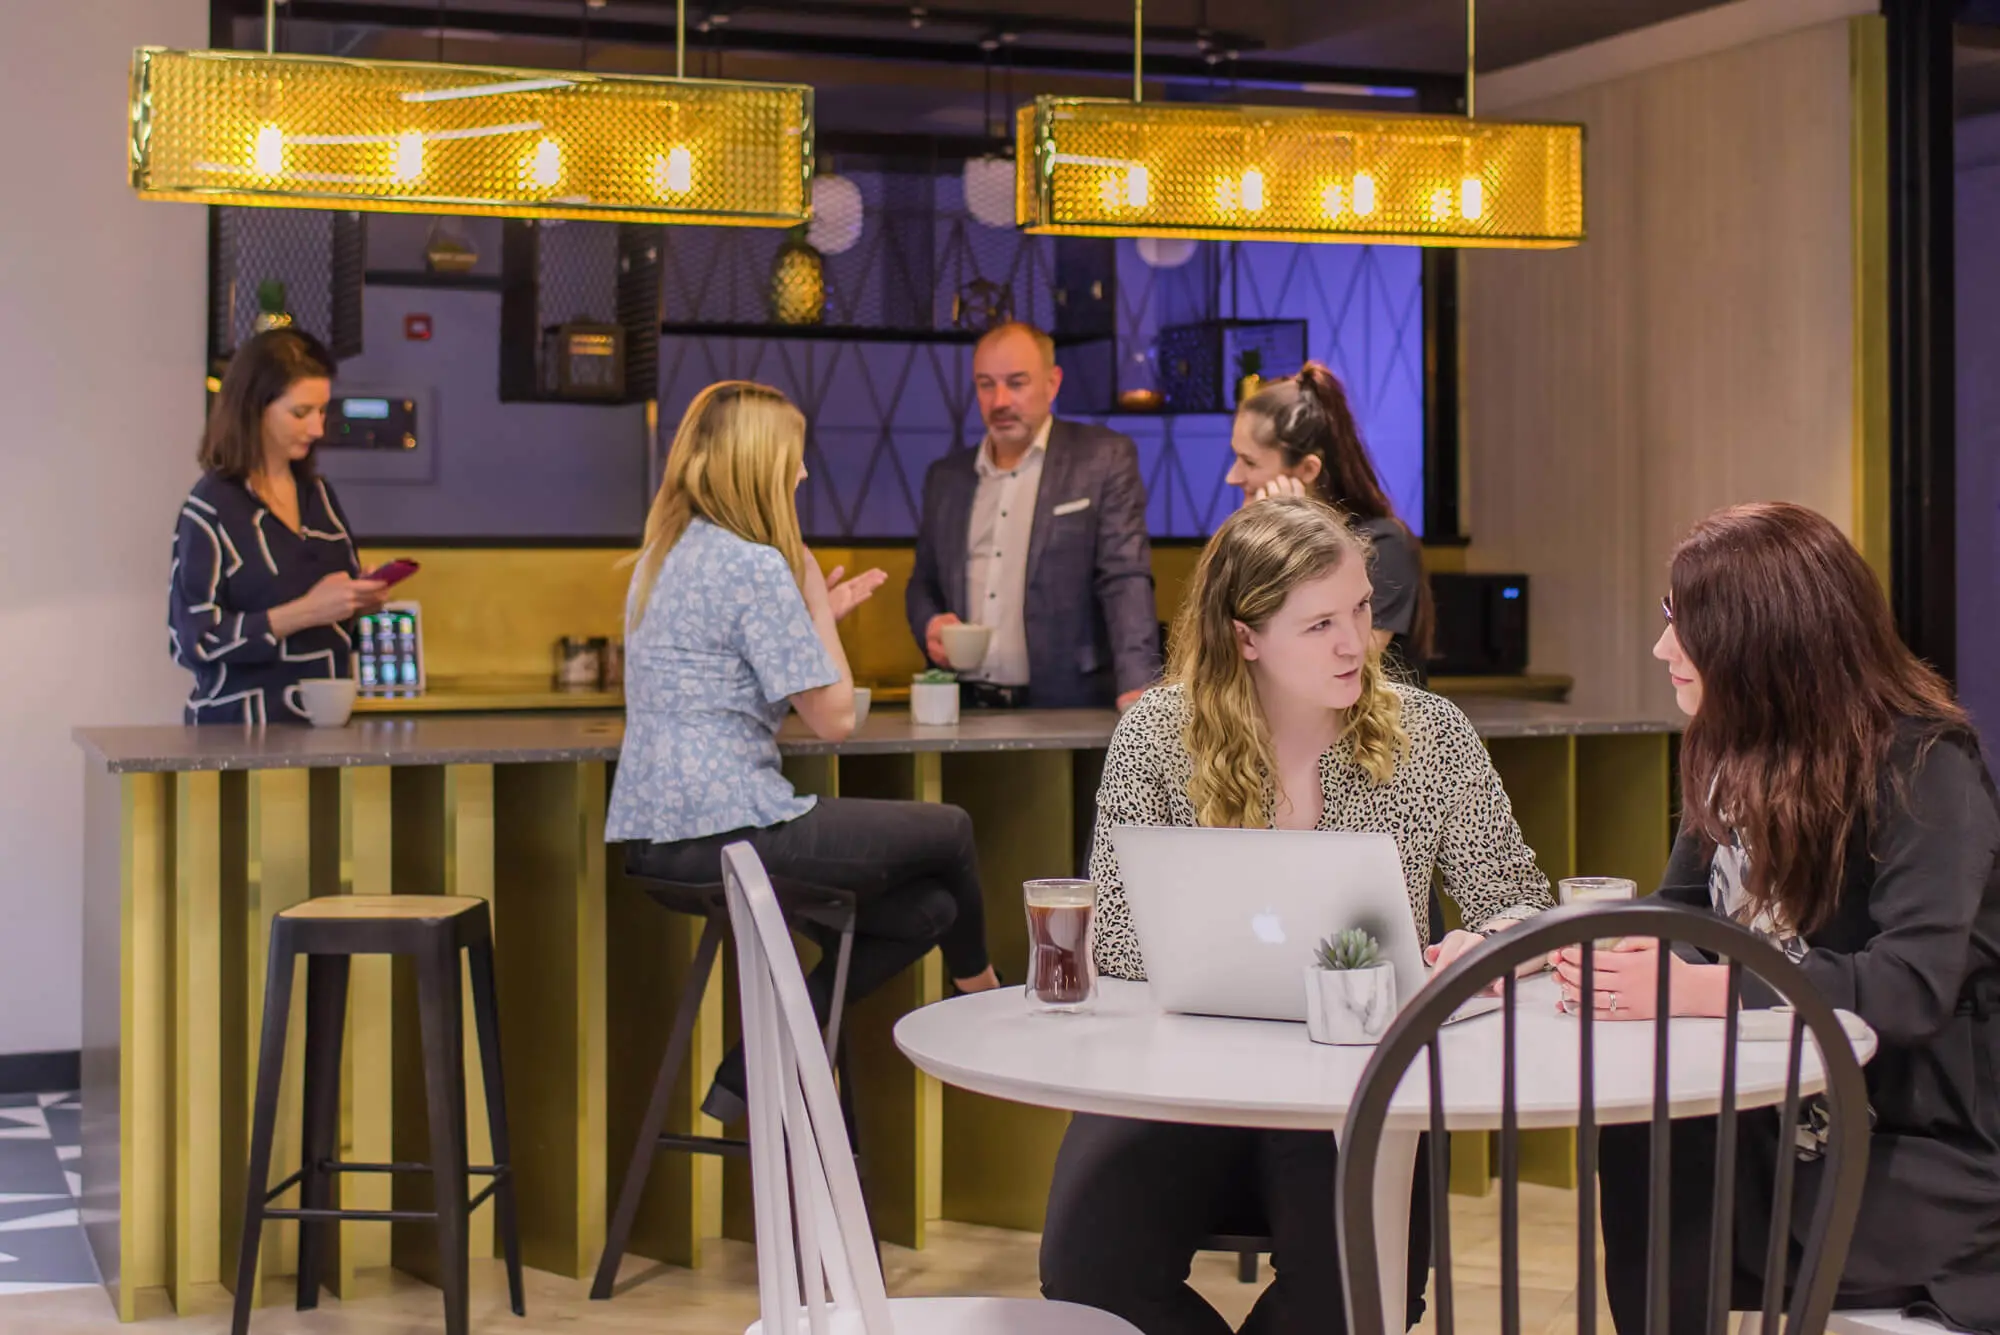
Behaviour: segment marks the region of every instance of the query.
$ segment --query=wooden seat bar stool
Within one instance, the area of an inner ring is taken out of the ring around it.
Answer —
[[[606,1244],[589,1296],[595,1301],[611,1299],[655,1156],[664,1151],[749,1158],[749,1141],[743,1138],[672,1133],[665,1129],[679,1075],[689,1059],[694,1026],[722,943],[730,929],[724,883],[679,883],[645,877],[628,869],[628,877],[667,910],[704,919],[704,928],[677,1003],[673,1023],[652,1092],[608,1228]],[[854,892],[773,877],[782,912],[790,925],[808,924],[836,937],[836,973],[824,1037],[829,1060],[841,1068],[840,1095],[852,1137],[853,1111],[840,1034],[857,907]]]
[[[272,925],[243,1228],[232,1327],[233,1335],[246,1333],[258,1270],[262,1225],[269,1220],[299,1221],[297,1308],[316,1308],[331,1228],[338,1220],[435,1222],[446,1335],[466,1335],[468,1324],[468,1215],[491,1196],[505,1256],[512,1311],[524,1315],[517,1213],[505,1110],[489,909],[484,900],[469,897],[333,895],[311,899],[279,912]],[[337,1160],[341,1060],[350,956],[409,955],[416,970],[431,1150],[429,1163],[348,1163]],[[296,961],[307,957],[302,1156],[300,1170],[267,1188]],[[460,951],[469,967],[494,1165],[468,1165]],[[433,1184],[431,1210],[333,1208],[334,1180],[353,1173],[429,1173]],[[296,1185],[298,1208],[273,1208],[269,1203]],[[469,1175],[492,1179],[468,1201]]]

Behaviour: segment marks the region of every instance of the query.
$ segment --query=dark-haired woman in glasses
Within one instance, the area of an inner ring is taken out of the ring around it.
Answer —
[[[313,467],[312,451],[323,433],[335,364],[324,345],[304,331],[284,327],[249,338],[233,355],[210,413],[199,456],[204,473],[182,505],[177,526],[170,589],[169,625],[173,658],[196,676],[184,713],[187,723],[305,721],[286,689],[306,679],[344,678],[351,673],[351,619],[381,607],[384,585],[362,579],[354,542],[332,489]]]
[[[1728,508],[1699,523],[1673,554],[1666,626],[1655,649],[1689,722],[1682,753],[1684,819],[1659,895],[1729,916],[1776,941],[1835,1006],[1858,1013],[1881,1042],[1866,1072],[1873,1122],[1861,1213],[1836,1300],[1841,1308],[1909,1308],[1962,1331],[2000,1335],[2000,804],[1972,728],[1944,681],[1899,641],[1885,596],[1859,553],[1828,519],[1796,505],[1770,504]],[[1812,1117],[1788,1128],[1768,1109],[1740,1115],[1735,1273],[1723,1278],[1738,1310],[1759,1307],[1774,1171],[1781,1155],[1797,1156],[1793,1256],[1819,1191],[1821,1129]],[[1607,1295],[1621,1335],[1645,1330],[1649,1126],[1605,1128],[1600,1161]],[[1705,1328],[1715,1118],[1674,1122],[1670,1332],[1681,1335]],[[1590,1005],[1605,1019],[1651,1019],[1661,954],[1655,941],[1598,951]],[[1675,1014],[1720,1016],[1726,1003],[1726,967],[1668,955]],[[1581,954],[1566,950],[1557,965],[1568,1002],[1580,1002]]]

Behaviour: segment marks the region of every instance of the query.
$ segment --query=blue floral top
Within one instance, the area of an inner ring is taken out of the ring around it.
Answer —
[[[625,679],[627,726],[607,819],[607,839],[671,842],[792,820],[812,809],[814,798],[798,796],[782,773],[776,737],[791,695],[837,682],[838,671],[819,639],[793,573],[777,548],[749,542],[705,520],[695,519],[661,564],[643,619],[627,636]]]

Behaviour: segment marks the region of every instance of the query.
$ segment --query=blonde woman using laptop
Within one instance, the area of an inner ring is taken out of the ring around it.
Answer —
[[[860,902],[845,994],[861,998],[937,946],[961,991],[997,986],[986,952],[982,898],[970,820],[961,809],[936,804],[801,796],[783,776],[775,733],[791,709],[822,739],[843,740],[855,727],[855,687],[835,623],[880,587],[884,573],[824,577],[801,537],[794,490],[803,479],[804,418],[776,389],[747,382],[722,382],[706,388],[691,403],[673,440],[636,563],[627,604],[627,728],[607,819],[607,839],[627,841],[626,866],[632,875],[685,884],[718,883],[722,846],[741,839],[750,842],[774,876],[856,892]],[[743,1058],[739,1047],[725,1056],[702,1107],[726,1124],[746,1113]],[[836,953],[828,950],[806,983],[822,1021],[831,1001]]]
[[[1479,738],[1456,706],[1387,677],[1372,631],[1369,543],[1326,504],[1306,497],[1280,497],[1239,510],[1212,537],[1176,619],[1168,682],[1147,692],[1117,724],[1100,789],[1091,871],[1101,890],[1096,960],[1106,976],[1143,980],[1145,966],[1124,899],[1111,833],[1118,824],[1375,831],[1395,837],[1418,939],[1429,937],[1427,906],[1434,871],[1469,927],[1426,946],[1427,961],[1445,964],[1490,932],[1548,908],[1552,899]],[[1335,1144],[1331,1134],[1225,1128],[1078,1115],[1067,1130],[1055,1171],[1040,1262],[1044,1294],[1114,1312],[1152,1335],[1224,1335],[1230,1327],[1185,1281],[1200,1239],[1217,1232],[1267,1233],[1274,1239],[1274,1279],[1241,1329],[1249,1335],[1290,1335],[1344,1327],[1334,1216]],[[1411,1323],[1421,1312],[1429,1233],[1421,1157],[1413,1211]]]

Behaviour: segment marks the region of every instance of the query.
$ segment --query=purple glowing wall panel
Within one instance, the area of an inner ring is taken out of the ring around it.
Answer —
[[[908,539],[917,531],[924,471],[944,452],[976,444],[981,435],[967,346],[936,343],[867,343],[761,337],[674,336],[662,341],[661,412],[664,438],[698,389],[718,378],[746,378],[773,384],[795,398],[812,424],[802,510],[808,534],[821,539]],[[1423,394],[1420,265],[1414,249],[1249,244],[1241,245],[1232,282],[1226,247],[1210,246],[1183,268],[1158,271],[1145,266],[1130,243],[1120,243],[1117,385],[1123,390],[1155,383],[1150,351],[1159,326],[1204,316],[1216,291],[1245,318],[1305,318],[1309,354],[1330,364],[1347,384],[1362,430],[1399,512],[1416,528],[1422,517]],[[1204,537],[1240,500],[1221,480],[1229,468],[1228,415],[1106,415],[1064,397],[1058,410],[1112,426],[1135,439],[1148,486],[1151,529],[1159,537]],[[1072,387],[1084,379],[1070,361],[1104,354],[1083,347],[1062,352]]]

